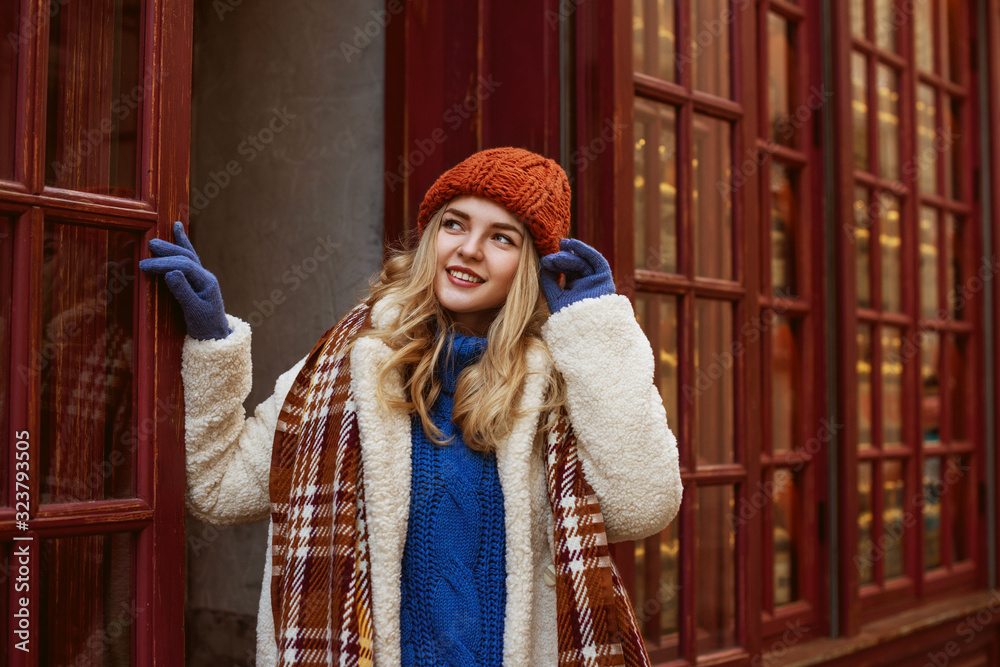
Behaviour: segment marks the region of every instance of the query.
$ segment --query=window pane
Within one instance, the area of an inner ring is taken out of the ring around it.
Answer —
[[[635,608],[640,630],[645,631],[648,621],[659,614],[659,627],[661,636],[677,635],[678,629],[678,615],[680,591],[680,583],[678,573],[679,542],[677,538],[675,524],[673,524],[660,533],[635,542],[636,588]],[[677,658],[678,642],[672,642],[673,651],[667,659]]]
[[[941,405],[940,380],[940,336],[937,332],[924,331],[921,336],[921,412],[922,440],[925,445],[939,445],[940,437]]]
[[[869,204],[870,191],[861,187],[855,187],[855,198],[853,210],[854,224],[853,229],[856,252],[856,275],[858,307],[867,308],[872,307],[871,296],[871,230],[876,212]]]
[[[134,426],[133,337],[136,266],[139,238],[135,234],[47,222],[45,226],[45,252],[43,270],[42,357],[32,370],[41,373],[41,499],[42,503],[73,502],[132,497],[135,491],[133,467],[138,434]]]
[[[677,273],[676,228],[677,200],[676,144],[676,110],[672,107],[637,98],[635,102],[635,214],[636,218],[635,245],[636,268],[669,273]]]
[[[873,412],[872,379],[871,375],[873,365],[871,335],[870,327],[863,325],[859,327],[857,336],[858,356],[857,368],[858,384],[858,446],[863,449],[872,447],[872,418]]]
[[[901,352],[902,338],[898,329],[883,326],[881,339],[882,347],[881,351],[882,357],[881,367],[882,371],[882,397],[883,447],[902,446],[902,388],[903,358]]]
[[[771,191],[771,280],[773,293],[782,296],[792,296],[796,294],[795,276],[796,272],[795,254],[795,242],[799,228],[797,212],[798,212],[797,179],[784,165],[772,162],[770,185]]]
[[[795,25],[774,13],[768,13],[768,60],[769,78],[768,82],[769,120],[768,136],[774,139],[780,145],[795,146],[795,131],[797,123],[794,118],[793,104],[797,73],[795,53]]]
[[[929,457],[924,460],[922,480],[923,488],[923,506],[924,542],[923,546],[924,570],[930,570],[942,566],[941,543],[941,497],[943,489],[943,482],[941,476],[941,459],[937,457]]]
[[[778,453],[790,451],[796,445],[795,430],[795,415],[798,408],[798,394],[796,390],[800,373],[797,329],[788,318],[778,317],[771,328],[772,362],[772,434],[773,452]]]
[[[851,31],[853,36],[863,39],[866,37],[865,30],[865,0],[850,0],[850,9]]]
[[[879,238],[881,251],[882,293],[882,310],[900,312],[902,308],[902,274],[902,260],[900,228],[900,216],[899,201],[897,197],[884,192],[879,194],[880,228]]]
[[[692,218],[695,257],[694,270],[696,275],[717,278],[732,279],[732,222],[731,153],[730,126],[728,122],[696,114],[694,122],[694,142],[692,164],[693,173]]]
[[[963,170],[961,162],[959,119],[961,110],[961,104],[958,100],[946,95],[942,95],[943,108],[941,140],[935,148],[941,152],[939,156],[942,166],[945,191],[945,196],[958,200],[961,196],[961,184],[960,180]]]
[[[927,72],[933,72],[933,55],[932,10],[932,0],[915,0],[914,4],[915,24],[915,41],[914,50],[918,68]]]
[[[799,524],[797,510],[802,504],[796,477],[791,471],[781,468],[774,470],[773,521],[774,605],[779,606],[798,600],[798,541],[797,528]]]
[[[880,544],[884,553],[883,578],[886,580],[904,575],[905,570],[903,553],[904,537],[904,510],[903,505],[904,491],[903,464],[901,460],[893,459],[883,461],[883,537]]]
[[[675,80],[675,56],[676,52],[674,18],[675,12],[673,0],[633,0],[633,53],[635,70],[652,76],[671,81]]]
[[[971,462],[968,457],[951,457],[945,475],[945,482],[948,486],[948,497],[947,504],[949,508],[951,528],[950,542],[951,546],[952,563],[957,563],[973,557],[969,547],[969,541],[972,536],[974,521],[970,521],[970,514],[968,510],[968,501],[972,486],[972,477]]]
[[[735,532],[727,518],[734,504],[734,489],[730,486],[714,486],[698,488],[697,526],[697,591],[696,630],[699,640],[697,653],[702,654],[736,645],[735,628],[736,599],[735,552]]]
[[[141,610],[136,608],[133,587],[134,536],[128,533],[69,537],[42,541],[41,547],[40,632],[40,665],[132,665],[134,632]]]
[[[694,451],[698,465],[734,462],[734,359],[732,345],[732,303],[705,299],[698,299],[696,307],[695,338],[695,387],[693,392],[684,391],[685,397],[693,395],[695,404],[695,432]]]
[[[867,62],[865,56],[852,51],[851,60],[852,118],[854,149],[854,167],[859,170],[869,171],[868,156],[868,127]]]
[[[898,179],[900,174],[899,149],[899,81],[898,72],[880,63],[877,68],[878,118],[879,150],[880,176],[889,179]]]
[[[966,311],[964,303],[965,300],[977,296],[964,288],[964,272],[961,262],[963,255],[963,234],[964,228],[960,220],[950,213],[946,213],[944,217],[946,238],[944,246],[946,273],[946,285],[949,292],[947,296],[949,317],[953,319],[963,319]],[[962,302],[957,298],[962,296]]]
[[[968,440],[970,431],[970,423],[977,411],[969,409],[973,404],[967,400],[966,383],[966,373],[968,366],[967,350],[968,346],[968,339],[964,337],[957,339],[955,335],[947,335],[946,340],[949,367],[948,388],[948,402],[951,413],[951,443]]]
[[[8,490],[9,438],[14,438],[11,428],[10,415],[10,400],[11,382],[15,376],[11,373],[10,361],[11,349],[13,270],[14,221],[7,217],[0,217],[0,506],[9,506]],[[26,375],[20,372],[19,376]]]
[[[49,31],[49,67],[46,142],[46,185],[133,198],[137,195],[137,177],[142,104],[151,94],[154,81],[151,71],[143,72],[141,0],[95,0],[89,3],[68,3],[52,15]]]
[[[874,579],[873,570],[873,565],[877,555],[872,537],[872,520],[873,516],[872,495],[872,463],[860,463],[858,467],[858,484],[859,504],[858,527],[859,531],[858,554],[856,561],[859,572],[859,581],[862,585],[873,583]]]
[[[937,229],[938,225],[936,209],[925,206],[921,206],[919,215],[919,284],[921,311],[921,316],[929,318],[939,317],[938,280],[938,238]]]
[[[895,52],[897,49],[897,27],[899,20],[894,15],[893,10],[894,0],[875,0],[874,5],[875,17],[875,38],[876,44],[879,48]]]
[[[649,339],[656,359],[654,370],[655,380],[667,412],[668,421],[677,437],[676,426],[678,422],[678,360],[677,337],[678,326],[677,313],[677,297],[639,292],[635,298],[635,309],[638,322]]]
[[[916,165],[919,176],[919,190],[925,194],[938,193],[936,174],[937,158],[935,144],[937,133],[936,105],[934,89],[926,84],[917,84],[916,114],[917,130],[917,157]]]
[[[26,44],[31,29],[27,24],[22,28],[19,15],[19,2],[5,2],[0,11],[0,34],[3,38],[0,42],[0,179],[12,180],[14,178],[17,95],[17,55]]]
[[[730,31],[732,21],[725,18],[730,15],[729,0],[699,0],[690,4],[692,30],[691,35],[691,58],[692,84],[694,89],[726,98],[730,97]]]

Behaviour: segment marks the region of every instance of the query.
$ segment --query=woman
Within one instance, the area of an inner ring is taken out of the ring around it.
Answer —
[[[203,521],[226,524],[272,518],[258,622],[258,664],[498,665],[647,664],[632,614],[608,557],[607,542],[638,539],[663,529],[676,514],[681,495],[677,451],[653,377],[652,353],[626,298],[615,295],[609,266],[596,250],[569,238],[570,191],[566,175],[554,161],[521,149],[499,148],[475,154],[441,176],[426,195],[419,214],[420,243],[388,259],[368,298],[321,339],[309,356],[277,379],[274,394],[246,420],[241,406],[250,389],[250,330],[246,323],[225,314],[216,281],[201,265],[178,222],[175,245],[154,239],[144,271],[161,274],[182,305],[189,333],[183,353],[189,512]]]

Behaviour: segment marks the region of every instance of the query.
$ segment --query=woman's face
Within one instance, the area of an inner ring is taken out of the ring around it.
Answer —
[[[434,283],[435,295],[457,325],[483,336],[506,299],[518,268],[524,243],[532,242],[524,226],[510,211],[489,199],[475,196],[462,196],[451,201],[446,207],[437,237],[437,262]]]

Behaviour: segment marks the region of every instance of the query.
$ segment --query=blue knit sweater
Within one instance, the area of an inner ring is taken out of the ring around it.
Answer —
[[[486,339],[451,334],[451,351],[439,368],[443,391],[431,410],[433,422],[452,442],[440,447],[427,438],[418,415],[411,420],[412,468],[408,529],[402,564],[401,599],[401,634],[402,666],[490,666],[502,664],[504,615],[506,599],[504,505],[494,452],[476,452],[465,445],[460,430],[451,421],[454,391],[460,372],[479,357],[486,345]]]

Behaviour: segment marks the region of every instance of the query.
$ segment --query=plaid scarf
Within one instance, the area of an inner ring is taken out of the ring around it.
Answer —
[[[370,307],[359,305],[320,339],[301,369],[280,413],[273,452],[270,485],[273,530],[271,598],[279,666],[369,666],[374,664],[371,580],[359,426],[351,382],[348,343],[370,325]],[[649,663],[628,596],[612,562],[597,497],[584,478],[574,434],[565,414],[561,414],[545,438],[548,488],[554,520],[559,667],[648,667]]]

